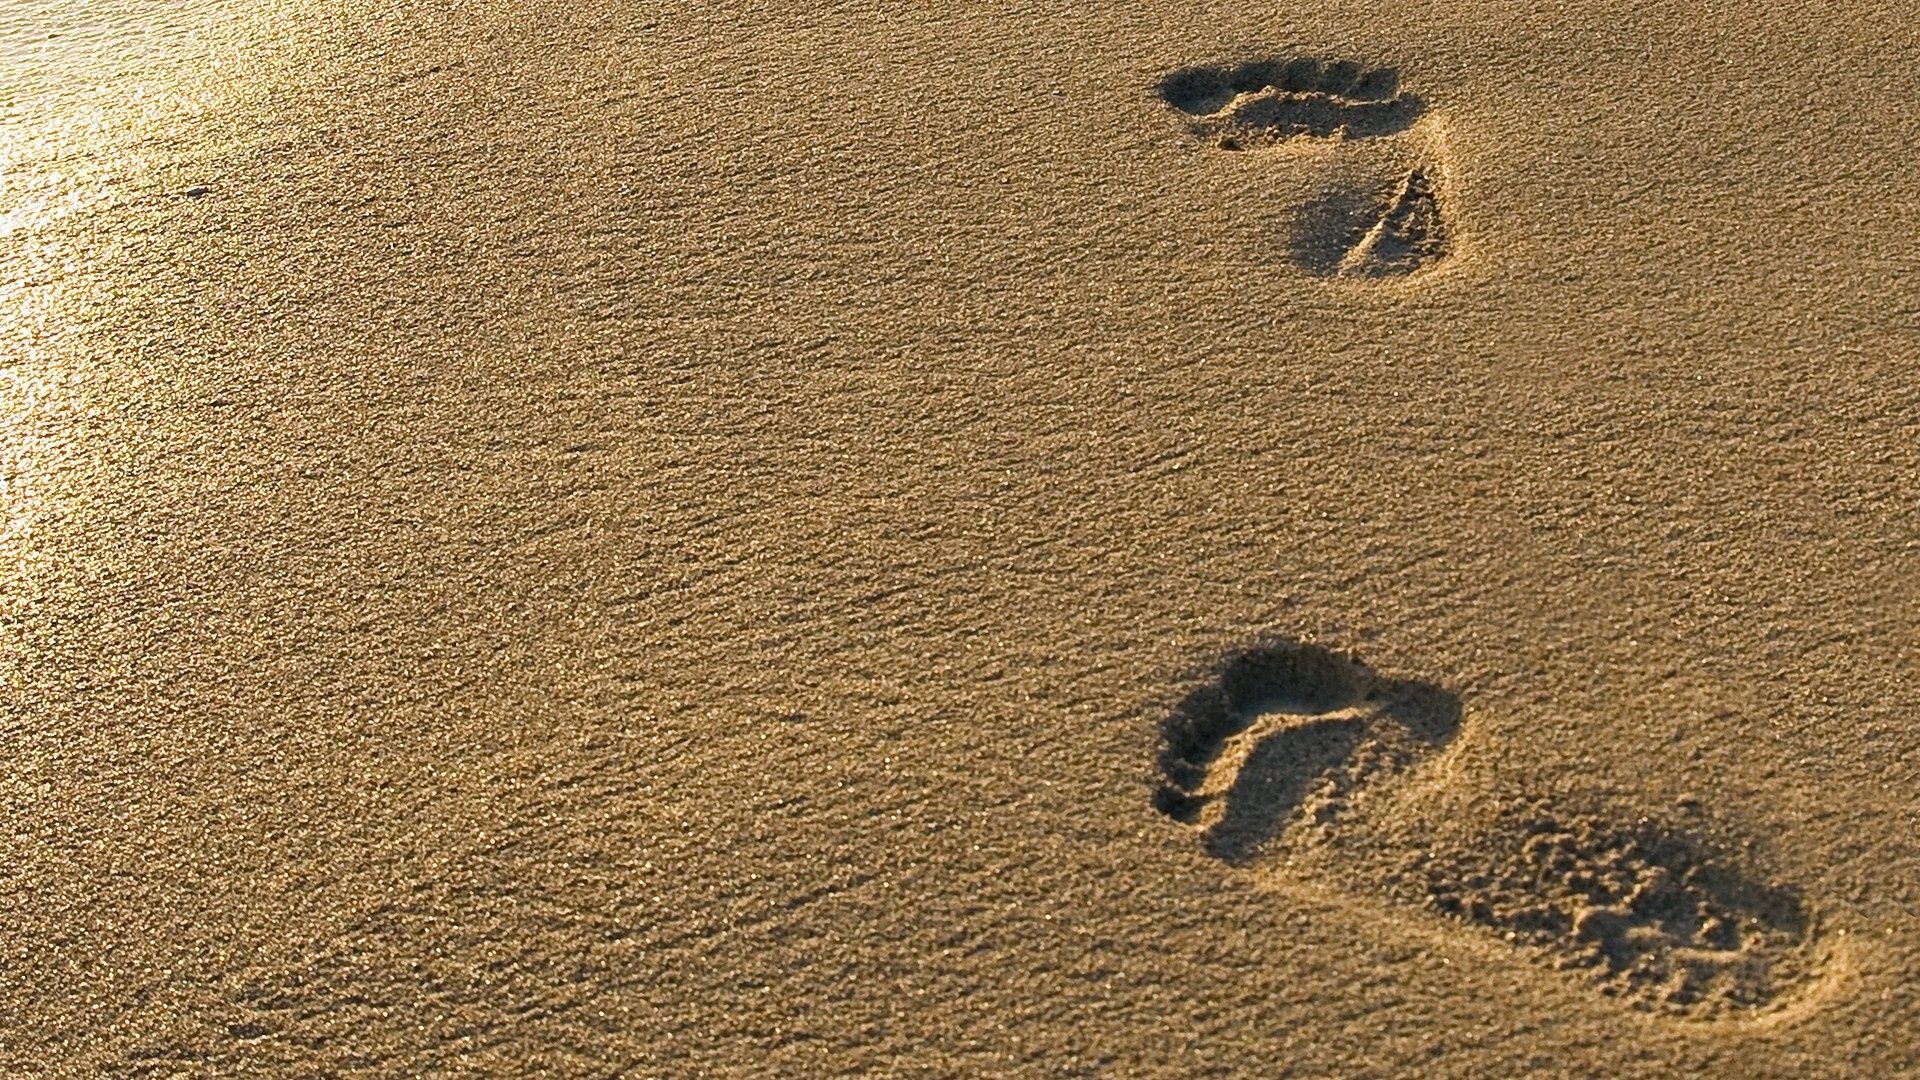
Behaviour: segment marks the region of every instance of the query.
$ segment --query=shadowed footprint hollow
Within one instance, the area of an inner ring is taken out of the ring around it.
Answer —
[[[1233,150],[1300,137],[1327,138],[1374,138],[1407,130],[1425,111],[1420,98],[1400,92],[1398,72],[1390,68],[1369,68],[1347,61],[1324,62],[1311,57],[1284,59],[1256,59],[1232,65],[1187,67],[1169,74],[1158,87],[1165,103],[1190,117],[1193,132],[1217,139],[1223,148]]]

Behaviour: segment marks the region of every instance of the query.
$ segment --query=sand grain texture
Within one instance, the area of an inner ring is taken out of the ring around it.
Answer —
[[[1900,1076],[1920,1072],[1919,728],[1914,720],[1920,359],[1915,11],[1879,4],[1371,4],[749,3],[234,4],[186,96],[141,98],[88,136],[11,111],[6,218],[0,626],[0,1069],[9,1075]],[[1280,63],[1279,83],[1169,97],[1171,76]],[[1279,661],[1233,684],[1244,656],[1323,657],[1319,683]]]

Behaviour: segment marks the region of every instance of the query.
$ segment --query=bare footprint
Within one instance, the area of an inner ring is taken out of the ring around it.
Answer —
[[[1393,189],[1372,193],[1338,186],[1302,210],[1295,225],[1291,247],[1295,262],[1315,275],[1378,278],[1410,275],[1437,261],[1448,252],[1448,237],[1433,176],[1424,168],[1415,168],[1404,176]]]
[[[1215,139],[1223,149],[1240,150],[1299,137],[1332,138],[1374,138],[1406,130],[1423,114],[1424,104],[1416,97],[1399,92],[1397,72],[1389,68],[1366,68],[1350,62],[1323,63],[1311,57],[1286,59],[1256,59],[1229,66],[1194,66],[1173,72],[1160,82],[1159,93],[1166,103],[1192,118],[1189,127],[1196,135]]]
[[[1500,821],[1437,829],[1409,811],[1407,776],[1454,741],[1462,716],[1458,698],[1427,682],[1382,678],[1357,661],[1310,644],[1279,640],[1232,654],[1163,723],[1155,808],[1195,831],[1204,850],[1232,866],[1301,875],[1428,911],[1454,927],[1478,927],[1555,967],[1580,972],[1599,992],[1690,1020],[1759,1015],[1800,999],[1820,977],[1821,955],[1815,918],[1796,891],[1747,874],[1682,834],[1643,817],[1630,827],[1611,823],[1604,814],[1557,812],[1540,805],[1507,812]]]
[[[1543,805],[1508,814],[1483,838],[1435,842],[1395,874],[1391,886],[1400,896],[1451,918],[1484,927],[1510,942],[1537,950],[1559,968],[1585,971],[1602,993],[1683,1016],[1698,1018],[1753,1015],[1793,1001],[1818,980],[1821,963],[1814,917],[1796,890],[1748,877],[1679,832],[1645,819],[1627,826],[1590,814],[1560,814]]]
[[[1237,64],[1187,67],[1167,75],[1157,88],[1162,101],[1186,117],[1190,133],[1229,151],[1255,150],[1303,141],[1350,143],[1383,140],[1393,144],[1388,154],[1350,155],[1322,193],[1296,216],[1290,248],[1295,263],[1312,274],[1329,277],[1382,278],[1408,276],[1439,262],[1449,251],[1449,234],[1443,214],[1445,169],[1435,121],[1423,100],[1401,90],[1396,70],[1306,58],[1248,60]]]
[[[1232,863],[1249,862],[1298,818],[1325,825],[1339,815],[1351,794],[1373,775],[1402,770],[1451,740],[1460,723],[1458,701],[1425,683],[1383,680],[1359,663],[1316,646],[1283,642],[1237,652],[1221,668],[1217,678],[1193,692],[1164,724],[1160,765],[1165,778],[1154,803],[1166,815],[1200,828],[1207,851]]]

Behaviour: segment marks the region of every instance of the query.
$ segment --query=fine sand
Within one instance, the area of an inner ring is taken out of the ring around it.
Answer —
[[[86,23],[83,4],[21,0],[0,22],[0,1074],[298,1076],[1902,1077],[1920,1071],[1920,185],[1920,14],[1906,4],[1325,0],[1283,5],[937,0],[118,4],[125,17]]]

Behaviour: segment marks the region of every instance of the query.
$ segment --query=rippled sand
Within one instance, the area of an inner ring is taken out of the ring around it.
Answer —
[[[0,1072],[10,1075],[1901,1076],[1920,1071],[1914,701],[1920,362],[1911,19],[1864,2],[1701,11],[1646,4],[1038,4],[62,3],[0,9]]]

